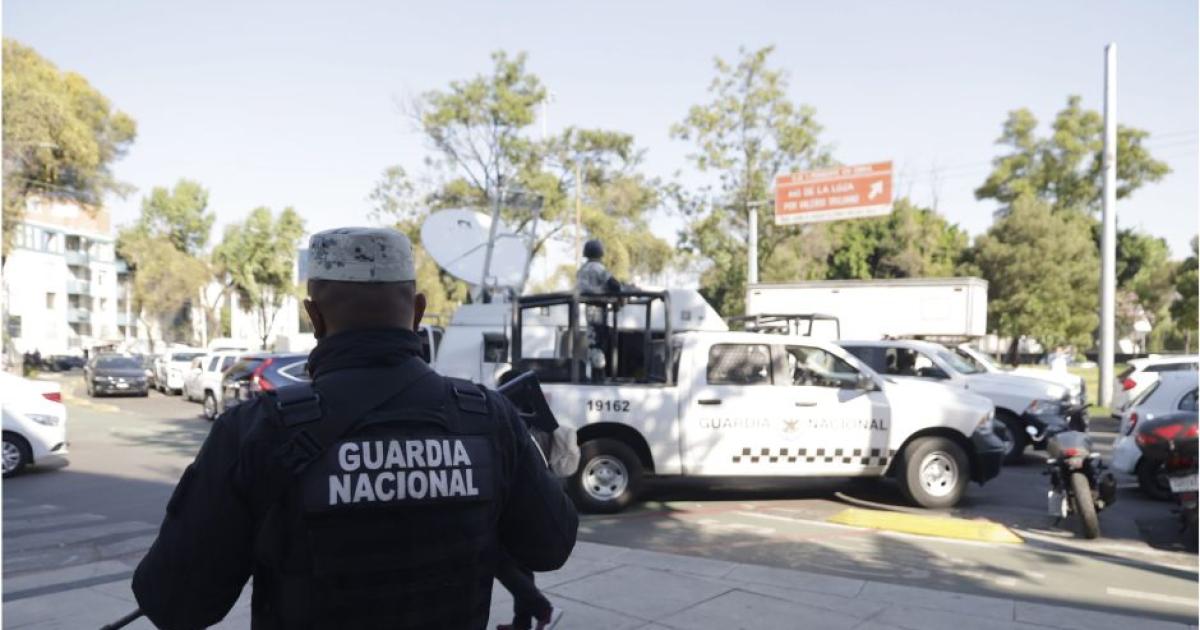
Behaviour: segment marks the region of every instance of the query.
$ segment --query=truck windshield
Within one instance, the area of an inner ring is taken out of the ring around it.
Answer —
[[[985,355],[973,349],[969,350],[959,347],[955,347],[954,352],[961,360],[970,365],[975,367],[981,372],[994,371],[998,371],[996,365]]]
[[[934,354],[952,369],[963,374],[973,374],[982,373],[986,371],[977,364],[968,362],[954,352],[942,348],[934,351]]]

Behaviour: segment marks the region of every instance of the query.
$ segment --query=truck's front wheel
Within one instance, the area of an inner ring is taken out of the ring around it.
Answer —
[[[632,502],[640,486],[642,475],[642,464],[633,450],[621,441],[605,438],[587,441],[581,447],[581,457],[579,469],[570,480],[569,491],[579,509],[591,513],[614,513],[622,510]]]
[[[899,480],[902,492],[913,503],[924,508],[946,508],[957,504],[965,492],[969,477],[968,459],[963,449],[951,439],[930,436],[916,439],[909,443],[904,450],[900,461]]]

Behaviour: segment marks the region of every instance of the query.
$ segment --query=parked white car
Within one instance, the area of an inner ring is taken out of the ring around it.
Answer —
[[[0,446],[0,459],[4,478],[21,473],[27,466],[64,459],[67,454],[66,426],[67,412],[61,401],[61,385],[56,382],[26,379],[6,372],[0,372],[0,398],[3,402],[2,406],[3,440]]]
[[[1176,356],[1156,356],[1130,360],[1127,368],[1115,377],[1112,406],[1114,417],[1118,417],[1123,409],[1157,379],[1160,374],[1168,372],[1185,371],[1197,371],[1200,367],[1200,357],[1193,355],[1178,355]]]
[[[1164,414],[1180,411],[1197,411],[1198,379],[1195,371],[1169,371],[1156,374],[1153,382],[1141,391],[1120,414],[1120,426],[1113,446],[1111,467],[1119,472],[1136,476],[1139,487],[1144,493],[1156,499],[1165,500],[1171,498],[1172,494],[1160,466],[1143,460],[1141,451],[1135,440],[1135,432],[1138,424]]]
[[[244,352],[213,352],[193,359],[188,373],[184,380],[183,395],[188,400],[202,402],[205,417],[212,421],[220,414],[221,408],[222,376],[237,360]]]
[[[203,350],[187,348],[178,348],[158,356],[155,361],[155,387],[161,392],[167,394],[179,394],[183,392],[184,382],[193,360],[206,354]]]
[[[1006,368],[997,364],[985,353],[966,343],[954,347],[953,350],[965,361],[989,373],[1010,374],[1032,378],[1045,381],[1066,387],[1070,393],[1072,404],[1087,404],[1087,395],[1085,382],[1082,377],[1068,372],[1022,366],[1014,368]]]
[[[1068,387],[1041,379],[1001,372],[990,372],[965,360],[956,353],[936,343],[912,340],[878,340],[873,341],[841,341],[837,343],[879,373],[901,379],[917,379],[940,383],[968,390],[988,398],[995,406],[998,436],[1006,443],[1006,462],[1017,462],[1031,442],[1035,448],[1045,449],[1046,440],[1033,441],[1026,429],[1031,426],[1040,436],[1049,422],[1069,422],[1086,424],[1086,408],[1072,403]]]

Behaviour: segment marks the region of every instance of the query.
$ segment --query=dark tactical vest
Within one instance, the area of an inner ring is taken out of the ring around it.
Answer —
[[[424,628],[435,629],[483,628],[487,621],[497,549],[496,530],[508,463],[498,444],[506,425],[490,411],[485,393],[471,382],[440,377],[419,361],[409,361],[389,375],[389,370],[347,370],[332,373],[316,387],[328,393],[324,406],[308,385],[284,388],[276,395],[278,414],[286,439],[277,454],[279,475],[270,482],[281,497],[268,512],[257,534],[253,600],[253,626],[277,628]],[[398,402],[407,389],[442,388],[443,396],[421,396],[439,402],[416,408]],[[393,395],[382,394],[361,380],[367,373]],[[338,389],[342,402],[331,402],[339,382],[362,395]]]

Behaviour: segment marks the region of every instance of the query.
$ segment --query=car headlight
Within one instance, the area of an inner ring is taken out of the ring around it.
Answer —
[[[43,414],[26,414],[28,418],[34,421],[45,426],[57,426],[60,421],[59,417],[53,415]]]
[[[985,434],[992,433],[993,427],[994,412],[990,411],[983,415],[980,420],[975,429],[976,432]]]
[[[1061,413],[1062,406],[1061,401],[1057,400],[1039,399],[1034,399],[1026,409],[1025,413],[1036,415],[1045,415]]]

